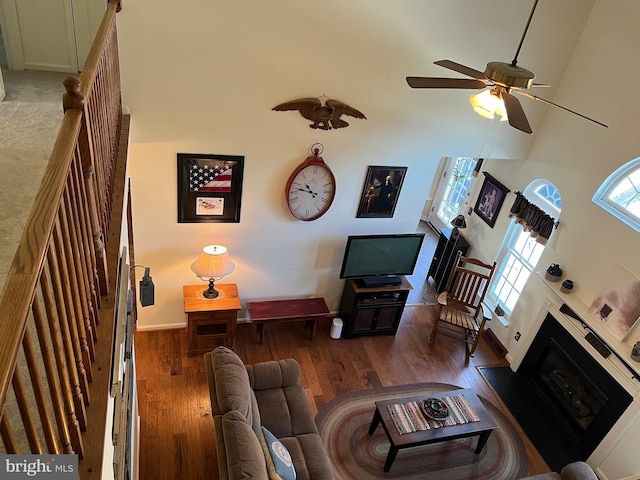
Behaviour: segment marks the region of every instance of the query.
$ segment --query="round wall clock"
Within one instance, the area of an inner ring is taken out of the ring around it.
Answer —
[[[285,190],[286,201],[290,211],[295,218],[305,221],[310,221],[318,219],[328,211],[334,199],[336,188],[335,178],[331,170],[320,156],[321,150],[314,143],[312,147],[313,155],[309,157],[293,171],[287,182]]]

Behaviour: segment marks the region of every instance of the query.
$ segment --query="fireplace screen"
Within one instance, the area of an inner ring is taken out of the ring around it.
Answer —
[[[533,380],[538,388],[543,391],[543,399],[550,403],[551,411],[555,411],[561,415],[560,421],[566,421],[571,428],[584,432],[607,402],[605,394],[590,380],[588,375],[574,362],[556,341],[552,338],[535,368],[533,375]]]
[[[517,371],[518,375],[530,389],[537,404],[542,407],[544,417],[550,420],[561,429],[565,437],[580,453],[585,460],[594,450],[631,402],[631,396],[571,335],[552,315],[548,313]]]

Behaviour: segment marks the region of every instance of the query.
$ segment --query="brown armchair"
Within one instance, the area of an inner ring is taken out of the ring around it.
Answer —
[[[445,289],[438,297],[440,308],[438,318],[433,324],[429,339],[430,344],[434,341],[437,332],[439,331],[446,335],[465,342],[465,363],[473,355],[481,338],[486,321],[491,319],[491,313],[483,302],[488,287],[496,267],[495,262],[491,265],[475,259],[462,256],[460,250],[457,255]]]

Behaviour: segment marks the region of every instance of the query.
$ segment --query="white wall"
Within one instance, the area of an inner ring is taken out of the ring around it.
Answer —
[[[559,227],[550,241],[539,263],[539,269],[544,271],[550,263],[560,263],[566,278],[572,278],[576,285],[572,294],[578,302],[589,306],[620,265],[640,279],[640,257],[637,253],[640,242],[638,233],[596,206],[590,199],[607,176],[621,165],[640,155],[636,125],[640,99],[630,93],[629,79],[640,75],[640,62],[624,47],[640,43],[640,33],[636,27],[640,14],[640,5],[632,0],[615,2],[597,1],[554,102],[571,107],[610,125],[607,129],[595,125],[556,109],[550,110],[530,155],[529,161],[522,162],[488,161],[486,168],[513,190],[523,190],[534,178],[550,179],[561,191],[563,204]],[[542,299],[550,293],[538,278],[531,278],[513,314],[509,331],[502,330],[493,325],[512,353],[517,354],[518,346],[512,336],[517,330],[528,336],[530,321],[538,313]],[[492,231],[480,222],[478,238],[475,242],[486,257],[493,258],[509,221],[504,210]],[[631,345],[640,338],[640,329],[635,328],[624,343]],[[616,71],[615,89],[600,72]],[[513,200],[511,194],[505,203],[507,210]]]
[[[560,263],[567,278],[573,279],[576,286],[570,295],[562,299],[554,295],[537,275],[532,276],[526,286],[513,313],[508,328],[503,328],[497,319],[491,322],[491,327],[507,347],[515,368],[535,333],[534,323],[547,297],[554,303],[565,300],[574,308],[579,307],[582,316],[588,321],[586,310],[617,269],[623,267],[640,279],[639,234],[595,205],[590,199],[607,176],[621,165],[640,155],[637,131],[637,112],[640,107],[640,99],[632,93],[631,80],[640,74],[640,60],[632,53],[632,46],[640,44],[640,33],[636,27],[640,18],[640,4],[633,0],[611,2],[597,0],[554,101],[609,124],[607,130],[556,109],[550,110],[537,137],[528,160],[516,162],[489,160],[485,168],[514,191],[523,190],[533,179],[544,178],[551,180],[561,192],[563,204],[559,227],[550,240],[539,263],[539,270],[544,271],[550,263]],[[589,459],[601,478],[610,480],[640,473],[640,461],[636,453],[640,435],[635,407],[626,413],[619,423]],[[467,231],[475,231],[474,245],[475,252],[486,258],[493,258],[509,223],[506,213],[514,198],[511,193],[493,230],[473,216]],[[606,337],[612,347],[630,363],[637,365],[629,358],[632,345],[640,338],[640,328],[636,326],[622,343]],[[523,334],[517,343],[514,336],[517,331]],[[615,80],[608,78],[607,72],[614,72]],[[623,430],[626,421],[630,426]]]
[[[347,234],[415,231],[441,156],[478,156],[491,124],[470,110],[467,91],[411,90],[404,81],[406,75],[461,76],[431,64],[444,57],[481,69],[491,60],[511,61],[529,12],[530,3],[501,0],[482,2],[351,0],[316,3],[279,0],[262,3],[240,0],[232,2],[192,0],[183,2],[141,0],[127,3],[118,17],[124,105],[131,111],[131,173],[137,262],[151,266],[156,289],[156,305],[140,311],[139,327],[184,326],[181,286],[199,282],[189,268],[202,246],[216,242],[227,246],[238,268],[223,281],[237,283],[242,301],[321,294],[336,309],[343,284],[337,277]],[[180,152],[245,155],[241,221],[237,224],[177,224],[176,154]],[[554,85],[544,95],[552,99],[593,2],[580,0],[540,3],[519,63],[537,73],[540,81]],[[326,149],[322,155],[336,175],[338,189],[334,204],[325,217],[310,223],[294,221],[285,206],[283,192],[288,174],[307,156],[310,144],[321,141]],[[393,219],[355,219],[356,210],[367,165],[408,166],[408,172]],[[324,95],[344,101],[365,113],[367,120],[347,119],[352,125],[339,131],[315,131],[295,112],[272,112],[272,106],[294,98]],[[503,126],[491,150],[492,158],[525,159],[542,126],[546,105],[522,99],[535,133],[533,137]],[[487,251],[497,250],[500,224],[485,236],[492,238]]]

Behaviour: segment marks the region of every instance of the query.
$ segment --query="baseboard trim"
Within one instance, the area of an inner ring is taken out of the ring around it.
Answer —
[[[180,323],[160,324],[144,325],[137,324],[136,328],[137,331],[155,331],[159,330],[182,329],[186,329],[188,325],[185,321]],[[238,318],[237,321],[238,324],[251,323],[251,319],[244,317],[246,318]]]
[[[151,331],[158,330],[181,329],[187,329],[187,324],[183,322],[179,323],[165,324],[139,325],[141,324],[136,325],[136,331]]]
[[[483,334],[485,339],[493,349],[497,355],[503,358],[507,355],[508,351],[505,347],[500,341],[497,337],[495,333],[488,327]]]

